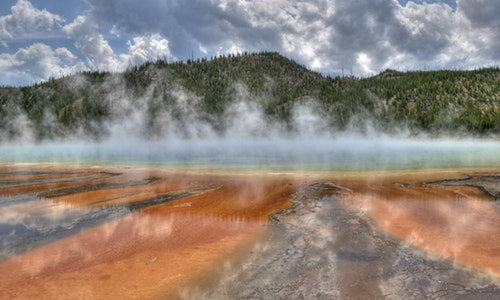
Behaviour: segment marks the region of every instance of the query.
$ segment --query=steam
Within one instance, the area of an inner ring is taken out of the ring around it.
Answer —
[[[249,138],[266,139],[298,138],[305,136],[331,136],[337,129],[331,129],[331,118],[324,113],[314,98],[299,99],[292,104],[290,120],[286,122],[276,117],[272,117],[264,113],[272,97],[265,95],[253,95],[242,81],[234,84],[225,92],[229,95],[229,104],[220,115],[206,113],[207,108],[202,95],[198,95],[184,87],[162,71],[152,68],[146,71],[153,83],[147,86],[144,91],[136,92],[127,87],[126,79],[119,75],[111,75],[105,83],[97,87],[93,86],[84,76],[73,76],[67,83],[71,90],[88,90],[101,89],[96,93],[105,93],[104,103],[109,109],[111,115],[101,122],[82,121],[79,128],[65,128],[57,120],[55,113],[46,108],[42,113],[41,122],[34,124],[20,109],[7,127],[16,129],[16,133],[13,137],[0,132],[0,141],[4,144],[29,144],[34,143],[88,141],[110,142],[127,140],[160,141],[185,140],[194,141],[220,139],[245,139]],[[81,106],[82,99],[77,99],[72,106]]]
[[[223,112],[218,115],[206,113],[204,97],[189,90],[159,69],[152,68],[146,71],[153,82],[140,92],[131,91],[123,76],[113,75],[100,88],[106,93],[105,102],[111,114],[99,122],[84,120],[79,128],[65,129],[58,122],[55,114],[45,109],[41,124],[33,124],[21,111],[8,121],[15,134],[0,133],[1,151],[0,162],[53,161],[80,162],[200,166],[205,165],[261,166],[297,169],[396,169],[403,168],[500,166],[500,159],[497,154],[500,149],[499,141],[468,138],[455,139],[449,138],[431,139],[422,134],[410,134],[404,125],[392,129],[390,134],[381,130],[377,122],[363,115],[354,116],[344,129],[331,125],[338,123],[313,97],[297,98],[289,108],[290,114],[287,120],[276,118],[264,112],[272,99],[263,92],[258,95],[252,94],[243,82],[234,83],[228,90],[229,104]],[[71,78],[71,89],[91,89],[95,88],[82,75]],[[42,130],[46,140],[37,143],[37,133]]]

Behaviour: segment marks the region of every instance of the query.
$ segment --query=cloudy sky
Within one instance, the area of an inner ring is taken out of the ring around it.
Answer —
[[[311,68],[325,74],[336,75],[345,72],[360,76],[369,76],[388,68],[403,70],[424,69],[465,69],[499,65],[500,54],[500,0],[490,0],[360,0],[139,0],[2,0],[0,4],[0,85],[25,85],[82,70],[102,70],[119,71],[146,61],[164,58],[170,61],[206,57],[237,52],[277,51]]]

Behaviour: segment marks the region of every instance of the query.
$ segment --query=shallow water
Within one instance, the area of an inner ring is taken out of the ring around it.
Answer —
[[[0,276],[0,299],[69,299],[158,298],[173,294],[173,287],[181,287],[198,282],[221,261],[254,239],[254,235],[261,231],[265,218],[277,204],[270,205],[259,194],[268,194],[283,205],[287,199],[279,200],[279,195],[289,189],[284,183],[275,191],[262,180],[240,180],[229,177],[186,175],[182,173],[123,168],[83,168],[58,165],[0,165],[0,272],[6,276]],[[259,187],[259,191],[248,190],[247,185]],[[247,208],[256,207],[255,211]]]
[[[51,162],[84,163],[111,165],[173,166],[193,169],[256,170],[290,171],[295,170],[322,171],[353,170],[386,170],[444,168],[467,168],[500,166],[500,141],[468,139],[458,140],[400,139],[383,137],[375,139],[351,138],[321,139],[256,139],[197,141],[163,141],[151,142],[137,141],[94,143],[57,143],[37,145],[3,145],[0,154],[0,162]]]
[[[463,286],[467,294],[483,293],[488,285],[494,286],[492,294],[499,295],[498,280],[485,278],[500,272],[486,269],[489,261],[496,261],[500,237],[496,229],[500,213],[495,202],[479,189],[454,186],[426,185],[421,182],[463,177],[463,168],[496,170],[500,168],[500,142],[491,140],[400,140],[385,138],[373,140],[343,138],[334,140],[282,140],[198,142],[173,142],[81,144],[52,144],[32,146],[6,145],[0,149],[0,272],[10,275],[0,279],[1,299],[60,298],[96,298],[139,297],[144,299],[177,295],[172,286],[185,288],[181,295],[199,295],[193,290],[217,286],[217,278],[226,279],[221,272],[240,278],[249,278],[244,265],[249,249],[263,243],[259,238],[269,225],[266,216],[285,207],[300,188],[319,181],[327,181],[342,187],[353,211],[345,210],[346,219],[362,223],[366,212],[375,220],[361,232],[351,230],[352,224],[329,219],[339,209],[326,210],[331,204],[311,204],[311,211],[290,210],[286,227],[294,237],[302,231],[300,222],[319,237],[313,252],[321,257],[328,252],[328,262],[343,263],[370,258],[374,251],[354,244],[354,239],[323,242],[343,231],[345,236],[369,233],[383,240],[383,229],[405,242],[400,244],[392,239],[383,242],[393,248],[376,249],[392,255],[371,271],[378,276],[395,280],[406,299],[412,299],[412,290],[421,288],[417,278],[435,278],[443,264],[407,247],[412,246],[453,264],[445,264],[449,280],[454,280],[452,274],[461,274],[463,266],[477,268],[481,286]],[[263,244],[281,246],[261,249],[265,255],[278,261],[296,258],[305,275],[320,278],[303,263],[316,258],[297,255],[280,257],[292,248],[302,249],[301,243],[290,248],[281,236]],[[325,280],[327,289],[349,289],[346,281],[364,281],[362,271],[355,275],[348,263],[344,271],[336,266],[314,264],[335,271],[336,282]],[[419,276],[409,277],[398,263],[406,259],[409,268],[425,260],[425,266]],[[392,282],[385,280],[367,287],[366,295],[377,295],[382,290],[391,290]],[[303,280],[311,285],[296,289],[314,294],[317,280]],[[278,278],[288,273],[278,271],[269,275],[289,286],[287,278]],[[251,272],[274,272],[257,263]],[[398,276],[379,274],[380,270],[397,270]],[[415,278],[409,286],[403,278]],[[361,251],[354,256],[347,248]],[[214,290],[214,296],[226,291]],[[216,171],[207,176],[205,170]]]

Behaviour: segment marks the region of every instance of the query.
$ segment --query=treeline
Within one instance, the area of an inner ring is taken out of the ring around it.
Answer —
[[[332,130],[362,129],[369,123],[379,130],[389,132],[404,128],[414,133],[424,131],[430,134],[463,134],[496,135],[500,134],[500,68],[490,68],[471,71],[430,71],[400,72],[389,69],[371,78],[339,77],[330,77],[311,71],[289,59],[273,52],[222,56],[213,58],[169,63],[163,60],[148,63],[117,74],[106,72],[85,72],[24,87],[0,87],[0,142],[15,139],[29,131],[35,141],[77,135],[99,140],[109,135],[109,125],[118,120],[123,124],[138,122],[133,116],[138,110],[142,115],[140,129],[147,138],[156,138],[174,130],[180,136],[190,137],[189,124],[195,122],[202,122],[217,132],[223,133],[225,129],[224,119],[232,105],[239,101],[254,101],[267,119],[288,124],[289,130],[294,130],[293,121],[298,107],[307,107],[323,118]]]
[[[407,122],[415,127],[429,131],[443,131],[452,132],[463,131],[480,134],[497,134],[500,129],[500,68],[486,68],[472,71],[422,71],[401,73],[393,70],[388,70],[372,78],[360,80],[360,84],[383,100],[389,115],[394,116],[396,120]]]

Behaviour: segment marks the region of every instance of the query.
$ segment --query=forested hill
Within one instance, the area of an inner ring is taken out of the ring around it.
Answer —
[[[183,138],[202,137],[207,131],[222,135],[242,117],[251,113],[260,115],[255,121],[279,125],[283,132],[298,131],[296,119],[303,113],[324,121],[318,130],[336,132],[348,130],[366,131],[368,127],[384,132],[407,130],[410,134],[424,131],[432,135],[449,134],[499,135],[500,131],[500,68],[490,68],[471,71],[428,71],[402,72],[388,70],[369,78],[341,77],[328,77],[312,71],[277,53],[266,52],[171,63],[161,60],[131,69],[123,73],[85,72],[26,87],[4,87],[0,89],[0,143],[27,137],[34,141],[48,140],[74,136],[97,140],[104,139],[114,130],[130,130],[150,140],[175,135]],[[253,134],[265,134],[265,130]]]

